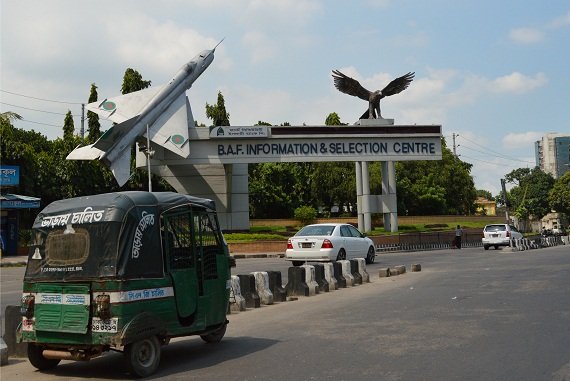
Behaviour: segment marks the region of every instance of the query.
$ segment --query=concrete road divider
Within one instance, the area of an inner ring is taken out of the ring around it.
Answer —
[[[337,290],[338,288],[338,282],[334,275],[334,267],[333,263],[328,262],[323,264],[325,280],[328,282],[329,286],[329,291]]]
[[[391,276],[394,275],[400,275],[405,273],[406,272],[406,268],[404,265],[400,265],[398,266],[394,266],[394,268],[390,270]]]
[[[307,285],[309,288],[309,292],[310,296],[315,295],[319,292],[318,288],[318,284],[315,279],[315,269],[313,265],[305,265],[307,264],[300,266],[305,268],[305,281]]]
[[[362,278],[362,282],[365,283],[369,283],[370,281],[370,277],[367,271],[366,270],[366,260],[363,258],[356,258],[358,259],[354,259],[358,262],[358,271]]]
[[[391,275],[391,273],[390,268],[380,268],[379,271],[379,276],[380,278],[385,277],[390,277]]]
[[[412,264],[411,267],[411,271],[414,272],[420,272],[421,270],[421,264]]]
[[[288,282],[285,288],[287,297],[292,298],[300,296],[310,296],[309,288],[305,281],[305,273],[306,269],[302,266],[297,267],[288,267]]]
[[[355,285],[355,280],[353,275],[352,274],[350,261],[346,260],[339,260],[341,261],[337,261],[341,264],[342,268],[342,276],[346,279],[346,283],[347,287],[351,287]]]
[[[346,288],[347,286],[347,281],[345,277],[343,275],[342,264],[339,262],[333,262],[334,276],[337,281],[337,284],[338,288]]]
[[[317,282],[318,286],[318,290],[320,293],[325,292],[329,292],[330,287],[328,282],[325,278],[325,274],[324,265],[322,264],[314,264],[315,276],[315,281]]]
[[[240,281],[240,285],[242,294],[246,301],[246,308],[259,308],[261,304],[259,296],[256,291],[256,283],[254,275],[250,274],[238,274]]]
[[[241,295],[240,278],[236,275],[232,275],[230,280],[231,284],[230,293],[230,311],[235,312],[246,311],[246,303],[245,298]]]
[[[280,271],[267,271],[269,278],[269,288],[274,296],[274,302],[283,302],[287,300],[287,295],[282,283],[282,275]]]
[[[267,272],[252,272],[255,278],[255,285],[257,293],[260,299],[260,303],[265,305],[269,305],[273,304],[274,300],[274,296],[269,287],[269,277]]]
[[[355,259],[351,259],[349,260],[350,264],[350,269],[352,277],[353,275],[355,285],[361,285],[363,282],[362,276],[359,272],[359,267],[358,263]]]

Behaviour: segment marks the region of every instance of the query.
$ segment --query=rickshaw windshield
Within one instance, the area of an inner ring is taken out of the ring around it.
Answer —
[[[33,229],[33,244],[30,250],[28,265],[25,278],[32,280],[65,280],[70,279],[112,277],[117,276],[117,266],[118,240],[120,229],[120,223],[106,222],[80,226],[69,225],[64,228]]]

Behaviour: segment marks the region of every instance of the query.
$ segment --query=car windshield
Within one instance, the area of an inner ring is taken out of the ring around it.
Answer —
[[[489,232],[504,231],[506,230],[506,226],[504,225],[490,225],[485,228],[485,231]]]
[[[310,226],[306,226],[299,231],[296,235],[297,236],[331,236],[335,227],[334,225],[308,225]]]

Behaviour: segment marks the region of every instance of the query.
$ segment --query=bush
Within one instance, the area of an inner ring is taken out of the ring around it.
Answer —
[[[299,221],[304,225],[312,223],[316,219],[317,213],[316,209],[310,206],[302,206],[297,208],[296,208],[294,212],[294,218]]]

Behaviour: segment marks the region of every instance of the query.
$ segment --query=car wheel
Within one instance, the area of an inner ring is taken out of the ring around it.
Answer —
[[[125,348],[124,354],[127,368],[130,373],[138,377],[146,377],[154,373],[158,367],[160,361],[161,351],[161,347],[159,341],[156,336],[151,336],[151,337],[128,344]]]
[[[55,368],[59,364],[61,360],[57,359],[49,359],[44,357],[42,351],[43,353],[44,348],[33,343],[28,344],[27,352],[28,358],[30,362],[33,366],[39,370],[47,370]]]
[[[224,323],[223,326],[219,327],[218,329],[214,331],[204,335],[200,335],[201,339],[208,343],[217,343],[221,341],[225,334],[227,325],[228,324]]]
[[[304,261],[292,261],[293,266],[298,267],[296,266],[300,266],[304,264]]]
[[[342,260],[346,260],[346,253],[344,249],[340,249],[340,250],[337,256],[337,261]]]
[[[366,258],[366,264],[370,264],[374,263],[376,254],[375,255],[375,251],[374,247],[371,246],[368,251]]]
[[[489,245],[484,245],[483,248],[484,246],[484,250],[488,250],[489,249]]]

